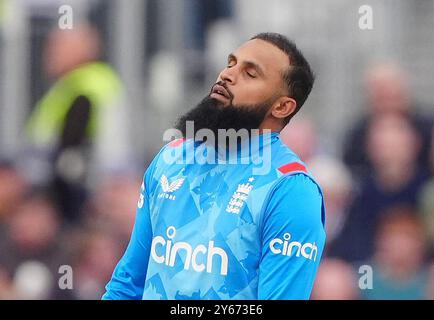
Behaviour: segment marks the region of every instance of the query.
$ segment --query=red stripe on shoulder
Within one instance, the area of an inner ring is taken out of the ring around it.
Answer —
[[[173,148],[176,147],[177,147],[182,144],[185,140],[185,138],[178,138],[180,139],[176,139],[169,143],[168,146]]]
[[[291,162],[293,163],[289,163],[278,168],[278,170],[284,174],[291,172],[298,171],[302,171],[307,173],[307,170],[305,166],[300,163],[296,162]]]

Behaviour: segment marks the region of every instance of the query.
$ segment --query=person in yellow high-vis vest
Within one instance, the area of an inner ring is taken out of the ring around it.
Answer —
[[[27,123],[27,134],[33,150],[37,151],[45,159],[48,170],[48,183],[56,201],[66,217],[74,221],[79,218],[81,209],[86,197],[86,178],[89,173],[89,161],[97,137],[100,132],[101,120],[104,116],[118,101],[121,94],[121,82],[116,73],[109,65],[98,60],[100,49],[98,33],[91,26],[80,26],[70,30],[56,30],[49,35],[45,52],[44,66],[48,76],[56,79],[55,83],[36,105]]]

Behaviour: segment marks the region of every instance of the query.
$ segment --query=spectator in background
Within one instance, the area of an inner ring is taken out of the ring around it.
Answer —
[[[343,163],[338,159],[328,156],[317,156],[309,161],[309,167],[312,174],[321,186],[324,196],[327,215],[326,226],[327,241],[325,251],[325,256],[334,256],[335,239],[340,235],[343,226],[347,217],[353,189],[353,183],[351,175],[349,171]]]
[[[84,218],[79,225],[74,226],[68,236],[68,242],[64,247],[74,271],[74,289],[72,293],[72,299],[99,299],[105,290],[104,286],[109,280],[116,263],[127,246],[134,222],[139,189],[141,184],[141,176],[135,177],[128,173],[118,173],[106,177],[97,187],[95,193],[91,194],[84,210]]]
[[[428,299],[428,269],[425,263],[425,257],[426,241],[423,228],[417,214],[412,208],[395,207],[386,212],[379,223],[376,237],[375,250],[371,264],[373,268],[373,288],[371,289],[362,291],[362,297],[370,300],[387,299],[399,300],[408,299]]]
[[[326,224],[327,241],[325,251],[325,256],[335,256],[335,249],[334,240],[339,236],[347,216],[354,186],[351,174],[348,169],[342,161],[330,155],[326,155],[318,151],[318,136],[313,123],[309,118],[302,116],[298,116],[292,120],[291,126],[286,126],[281,132],[280,136],[281,140],[300,156],[300,157],[309,167],[312,174],[322,187],[325,201],[327,215]]]
[[[359,299],[359,294],[357,286],[358,282],[357,275],[352,266],[344,261],[338,259],[326,258],[322,262],[319,268],[317,277],[314,286],[311,297],[312,300],[354,300]]]
[[[45,299],[63,297],[64,292],[60,292],[55,277],[58,273],[59,266],[68,262],[67,258],[63,254],[60,232],[61,227],[58,213],[53,205],[43,193],[36,193],[29,196],[18,206],[17,210],[9,215],[5,225],[6,229],[4,233],[0,233],[0,253],[0,266],[13,280],[13,285],[18,298],[25,299]]]
[[[49,34],[44,53],[44,65],[47,75],[56,82],[35,107],[27,124],[28,134],[31,146],[31,152],[26,153],[25,158],[30,160],[23,166],[33,183],[45,185],[49,184],[59,209],[69,221],[75,222],[80,219],[80,213],[87,196],[87,186],[95,168],[118,165],[115,161],[121,159],[128,145],[124,138],[123,118],[118,105],[121,94],[121,82],[112,68],[99,60],[100,54],[100,39],[97,30],[88,25],[80,25],[71,30],[56,29]],[[101,163],[92,163],[96,156]],[[101,140],[104,145],[100,148],[99,144]]]
[[[280,139],[296,153],[300,158],[303,162],[309,163],[309,160],[315,155],[317,151],[318,143],[317,133],[314,125],[309,118],[299,115],[292,120],[291,125],[286,126],[280,133]]]
[[[421,140],[412,122],[405,116],[394,113],[380,114],[371,120],[367,129],[366,138],[367,156],[373,167],[371,174],[364,177],[361,183],[360,189],[351,206],[350,213],[340,237],[336,242],[336,251],[338,255],[350,261],[364,260],[372,257],[375,229],[381,215],[387,208],[399,205],[417,206],[418,196],[423,185],[428,180],[429,175],[419,164],[417,159],[421,145]]]
[[[412,123],[419,141],[420,145],[415,159],[421,167],[429,168],[429,152],[431,141],[431,132],[433,127],[432,114],[424,116],[420,114],[410,94],[407,76],[404,73],[399,67],[391,64],[381,64],[375,66],[368,70],[365,81],[368,109],[366,113],[352,128],[349,133],[345,135],[344,152],[344,160],[351,170],[357,176],[362,176],[368,173],[372,168],[372,164],[368,156],[367,136],[370,125],[376,118],[384,114],[394,114],[404,116]]]
[[[106,231],[111,233],[118,243],[127,246],[135,219],[136,206],[138,194],[137,190],[139,190],[141,183],[141,177],[137,176],[125,175],[115,175],[108,177],[96,188],[97,192],[91,197],[87,209],[86,221],[82,224],[89,226],[94,226],[103,227]]]
[[[26,191],[27,186],[26,182],[22,176],[16,169],[13,165],[7,162],[0,162],[0,233],[2,228],[2,221],[8,217],[15,210],[23,196]]]
[[[112,271],[122,254],[122,246],[113,236],[102,228],[96,228],[90,227],[85,230],[78,231],[72,239],[74,238],[72,251],[74,276],[74,289],[73,291],[74,299],[83,300],[92,300],[99,299],[105,291],[105,285],[110,279]]]

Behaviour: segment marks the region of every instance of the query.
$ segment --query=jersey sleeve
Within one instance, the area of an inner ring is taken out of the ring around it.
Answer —
[[[308,176],[304,174],[295,174],[282,177],[270,195],[265,207],[262,225],[262,254],[259,269],[258,298],[263,300],[286,299],[309,299],[325,243],[325,233],[324,228],[325,212],[322,193],[317,184]]]
[[[152,230],[150,218],[148,195],[146,188],[150,173],[152,170],[152,164],[145,173],[138,202],[136,214],[136,218],[130,241],[124,254],[118,263],[109,282],[106,286],[106,291],[102,298],[104,300],[140,300],[142,298],[146,276],[152,238]]]

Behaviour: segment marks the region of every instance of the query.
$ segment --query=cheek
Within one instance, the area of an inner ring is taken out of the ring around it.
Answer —
[[[251,105],[263,103],[272,97],[275,92],[274,88],[261,83],[250,83],[252,84],[241,85],[237,85],[230,89],[234,97],[233,104],[238,105]]]

